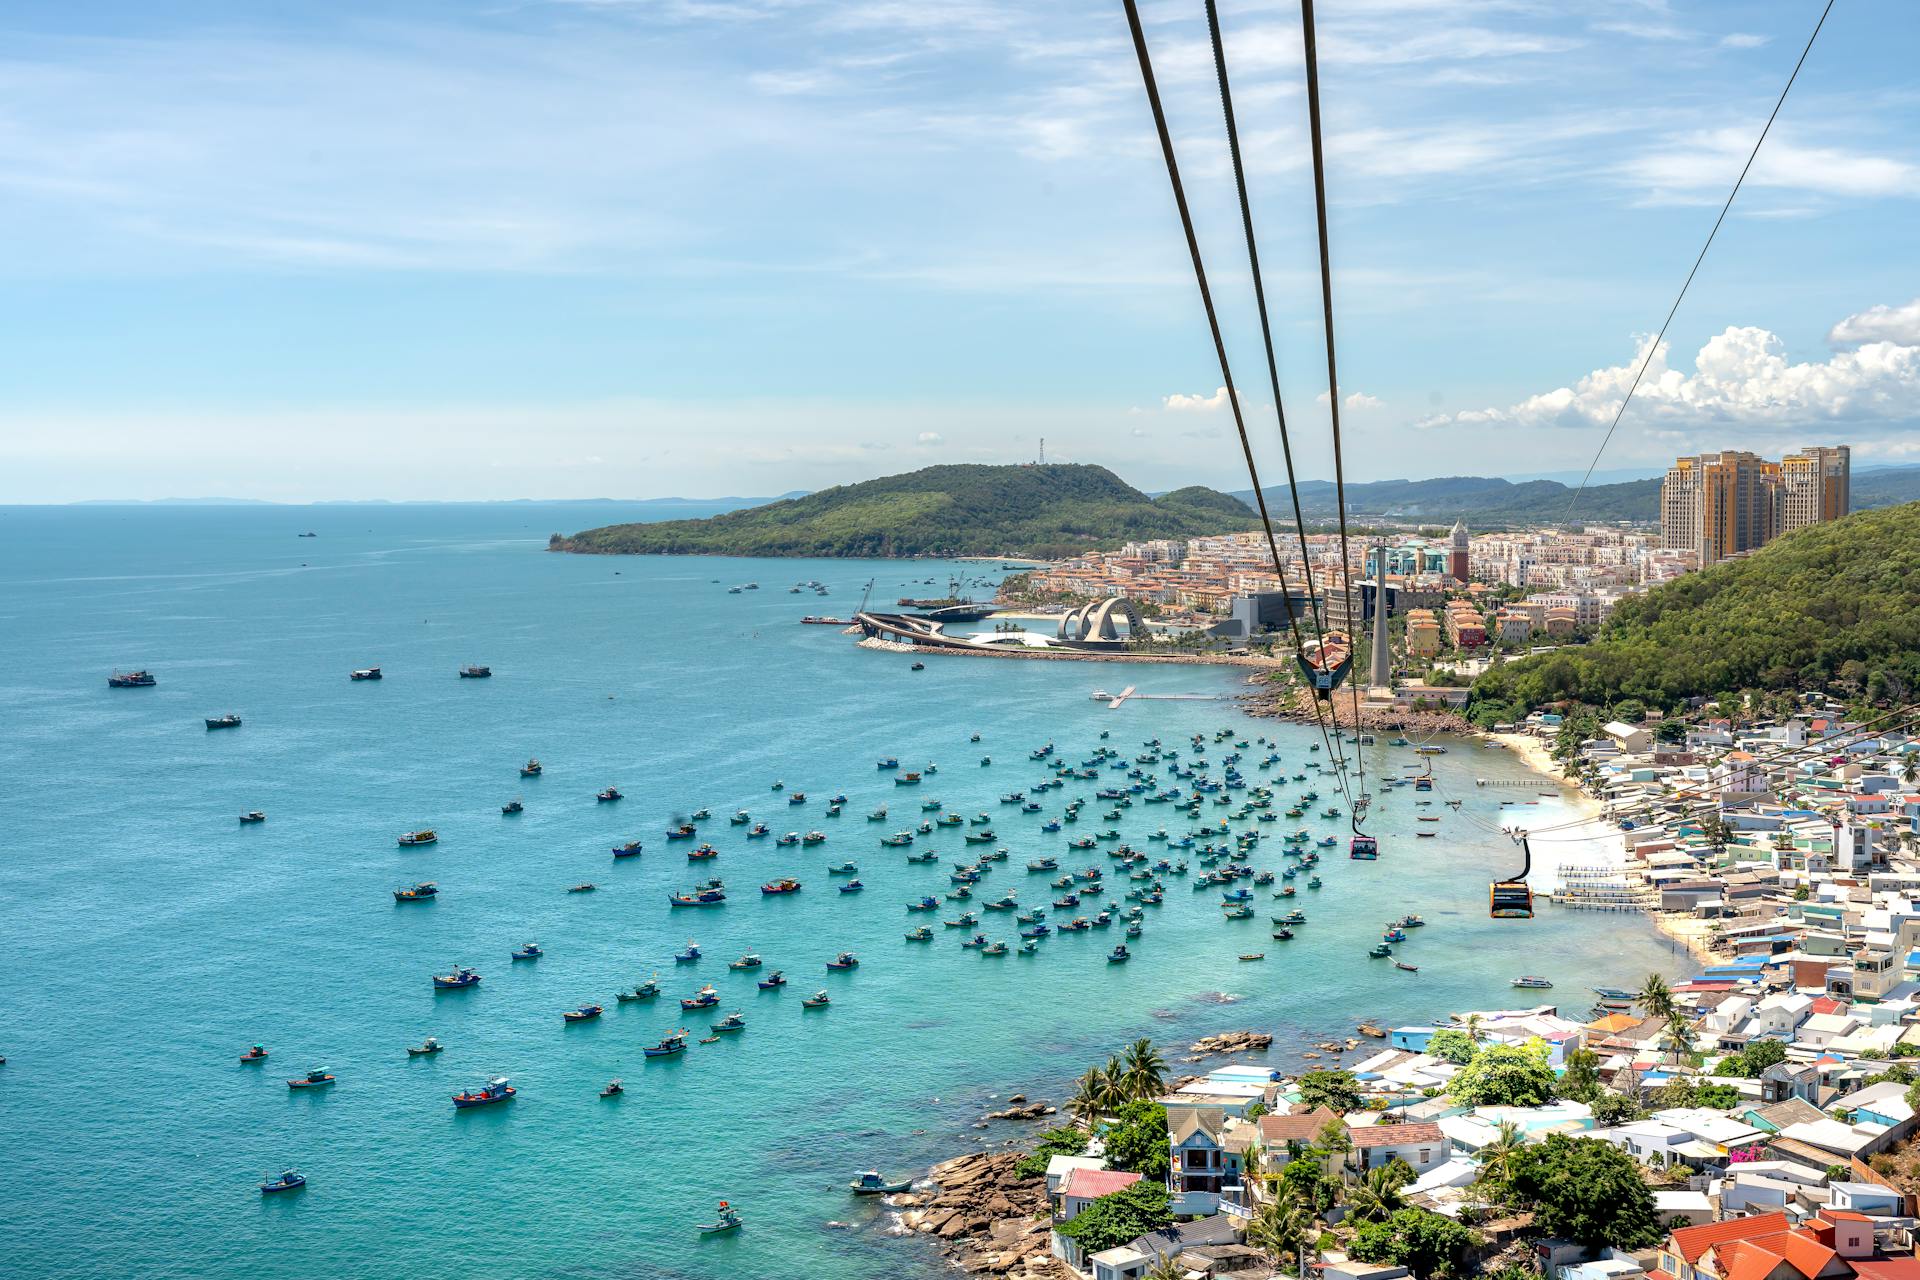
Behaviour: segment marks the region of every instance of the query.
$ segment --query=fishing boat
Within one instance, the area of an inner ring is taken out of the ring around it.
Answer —
[[[697,833],[696,827],[690,822],[686,822],[667,828],[666,833],[667,840],[681,840],[693,838]]]
[[[750,820],[750,813],[746,810],[742,809],[737,811],[728,818],[731,825],[746,825]]]
[[[685,949],[674,956],[676,963],[691,963],[700,960],[702,953],[697,943],[690,939]]]
[[[528,942],[509,954],[512,961],[533,960],[537,959],[544,954],[543,950],[536,942]]]
[[[464,1091],[451,1096],[455,1109],[467,1109],[503,1103],[512,1099],[518,1093],[505,1077],[495,1077],[479,1089]]]
[[[781,970],[772,970],[767,977],[759,980],[756,985],[761,990],[777,989],[788,983]]]
[[[826,968],[831,971],[839,971],[850,970],[857,967],[860,963],[855,953],[849,951],[839,953],[834,960],[827,962]]]
[[[617,859],[634,857],[640,855],[643,850],[643,842],[637,839],[621,845],[612,847],[612,855]]]
[[[838,886],[838,892],[843,894],[856,893],[864,890],[864,883],[857,878]]]
[[[520,768],[519,772],[521,777],[536,777],[542,775],[544,766],[535,758],[530,758],[526,764]]]
[[[817,992],[812,996],[802,1001],[804,1008],[811,1009],[827,1007],[830,1003],[828,994],[824,989]]]
[[[787,877],[765,883],[759,888],[762,893],[769,896],[796,893],[802,888],[801,883],[795,879]]]
[[[563,1011],[562,1016],[564,1022],[571,1023],[593,1020],[602,1016],[603,1006],[596,1004],[587,1004],[572,1010]]]
[[[926,668],[923,662],[917,661],[911,664],[910,669],[912,671],[922,671]]]
[[[432,982],[435,989],[439,990],[462,989],[478,985],[481,980],[481,975],[472,969],[464,967],[456,967],[451,973],[444,975],[432,975]]]
[[[517,797],[501,807],[502,816],[510,816],[524,812],[524,803]]]
[[[444,1050],[444,1046],[435,1037],[429,1036],[419,1046],[408,1046],[406,1051],[409,1057],[419,1057],[436,1055]]]
[[[893,757],[887,757],[876,762],[876,769],[881,770],[890,770],[897,769],[899,764],[897,758]]]
[[[870,822],[877,821],[885,821],[888,815],[887,807],[883,805],[868,813],[865,818]]]
[[[714,1006],[719,1003],[717,991],[710,984],[704,986],[696,992],[694,996],[681,998],[679,1002],[682,1009],[687,1011]]]
[[[824,832],[816,830],[809,830],[801,839],[802,844],[810,846],[817,845],[824,842],[827,838]]]
[[[470,664],[460,668],[458,674],[461,679],[481,679],[491,677],[492,673],[489,666],[477,664]]]
[[[406,833],[398,837],[397,842],[401,847],[408,847],[437,844],[437,833],[430,828]]]
[[[624,1093],[624,1087],[620,1079],[612,1079],[599,1093],[600,1098],[607,1098],[619,1096]]]
[[[1293,932],[1290,928],[1282,927],[1271,931],[1270,936],[1276,940],[1291,940],[1294,936]]]
[[[204,718],[207,730],[224,729],[238,727],[242,724],[241,716],[231,713],[215,717]]]
[[[1121,943],[1116,945],[1107,957],[1107,962],[1111,964],[1124,963],[1131,959],[1131,954],[1125,944]]]
[[[1009,948],[1005,942],[996,940],[980,950],[984,956],[1002,956],[1008,954]]]
[[[790,806],[804,805],[807,799],[806,793],[802,791],[794,791],[788,795],[788,802]]]
[[[110,674],[107,683],[112,688],[154,687],[157,683],[156,678],[146,669],[128,672],[114,672]]]
[[[1510,985],[1515,988],[1528,989],[1550,989],[1554,986],[1550,980],[1544,977],[1532,975],[1524,975],[1512,979]]]
[[[746,1023],[742,1014],[738,1011],[728,1014],[719,1022],[710,1024],[710,1031],[716,1034],[732,1033],[742,1031],[746,1028]]]
[[[788,847],[798,845],[800,841],[800,835],[796,832],[788,832],[774,840],[777,847]]]
[[[854,1180],[849,1183],[849,1190],[855,1195],[874,1195],[891,1194],[906,1191],[910,1185],[910,1180],[889,1181],[885,1179],[875,1170],[866,1170],[857,1174]]]
[[[286,1080],[289,1089],[313,1089],[329,1087],[336,1082],[336,1077],[324,1068],[317,1068],[310,1071],[301,1077]]]
[[[688,1032],[679,1030],[665,1036],[654,1046],[643,1047],[644,1057],[651,1058],[680,1054],[685,1052]]]
[[[1264,953],[1246,953],[1238,956],[1238,961],[1245,962],[1260,961],[1264,960]]]
[[[1410,928],[1423,927],[1426,923],[1422,917],[1416,914],[1409,914],[1402,917],[1398,922],[1401,928]]]
[[[593,882],[581,882],[567,888],[567,893],[587,893],[596,891],[597,885]]]
[[[669,895],[670,906],[677,908],[682,907],[699,908],[719,906],[725,904],[726,896],[723,890],[716,888],[700,888],[688,892]]]
[[[433,882],[420,882],[409,886],[395,889],[392,894],[398,903],[432,901],[438,894],[437,885]]]
[[[1418,973],[1418,966],[1417,966],[1395,959],[1394,964],[1397,969],[1404,971]]]
[[[596,801],[603,803],[617,801],[623,798],[623,794],[615,786],[609,786],[596,794]]]
[[[308,1181],[305,1176],[294,1170],[286,1170],[276,1178],[260,1182],[260,1190],[262,1194],[272,1194],[297,1190],[304,1187]]]
[[[642,1002],[654,999],[660,995],[661,989],[657,979],[650,979],[630,992],[618,992],[616,998],[618,1003]]]
[[[770,829],[765,823],[754,823],[746,834],[748,839],[763,838],[771,834]]]
[[[1373,945],[1368,952],[1369,958],[1390,958],[1393,953],[1390,944],[1384,942]]]
[[[1593,991],[1604,1000],[1619,1002],[1632,1002],[1638,1000],[1638,993],[1625,989],[1610,987],[1593,987]]]
[[[975,934],[973,937],[961,943],[962,949],[981,949],[988,945],[988,938],[983,934]]]
[[[902,831],[880,838],[879,842],[884,847],[903,847],[911,845],[914,840],[914,834],[909,831]]]
[[[381,668],[376,666],[350,671],[350,680],[355,682],[364,681],[377,681],[383,678]]]
[[[728,964],[729,970],[748,970],[762,967],[763,959],[756,953],[748,952]]]
[[[738,1214],[726,1200],[719,1203],[715,1222],[697,1224],[698,1231],[704,1235],[719,1234],[738,1230],[744,1224]]]
[[[901,786],[917,785],[923,780],[920,772],[909,771],[895,778],[894,785]]]
[[[940,900],[928,894],[916,902],[908,903],[906,909],[910,911],[933,911],[938,909],[940,905]]]

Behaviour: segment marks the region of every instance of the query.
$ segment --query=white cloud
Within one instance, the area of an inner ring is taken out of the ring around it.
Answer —
[[[937,446],[945,443],[945,438],[941,433],[932,431],[920,432],[916,438],[917,443],[922,446]]]
[[[1215,412],[1227,407],[1228,395],[1226,387],[1222,385],[1211,395],[1205,396],[1176,393],[1163,397],[1163,405],[1166,410],[1177,412]]]
[[[1762,47],[1771,41],[1771,36],[1761,34],[1736,32],[1723,36],[1719,43],[1722,47],[1736,49],[1750,49]]]
[[[1843,319],[1829,332],[1828,341],[1836,350],[1874,342],[1888,342],[1910,347],[1920,346],[1920,298],[1901,306],[1878,305]]]
[[[1826,422],[1889,424],[1920,417],[1920,342],[1864,341],[1855,349],[1838,351],[1825,361],[1791,362],[1778,335],[1760,327],[1732,326],[1707,341],[1696,356],[1692,375],[1668,366],[1668,343],[1654,353],[1629,415],[1652,427],[1681,430],[1789,427]],[[1648,347],[1642,340],[1631,362],[1593,371],[1573,385],[1538,394],[1504,408],[1489,408],[1436,416],[1415,424],[1421,427],[1497,425],[1521,427],[1605,427],[1612,420]],[[1897,317],[1917,314],[1913,306],[1895,309],[1878,308],[1844,320],[1833,332],[1892,332]]]
[[[1384,403],[1380,398],[1358,391],[1351,393],[1342,399],[1343,408],[1352,411],[1370,410],[1382,407]],[[1331,402],[1328,392],[1322,392],[1315,398],[1318,404],[1325,406]]]
[[[1794,142],[1775,132],[1761,150],[1746,181],[1753,186],[1793,189],[1847,197],[1920,197],[1920,166],[1903,158]],[[1625,164],[1623,174],[1630,182],[1650,188],[1653,199],[1671,200],[1710,197],[1716,205],[1752,150],[1755,131],[1751,126],[1697,132]]]

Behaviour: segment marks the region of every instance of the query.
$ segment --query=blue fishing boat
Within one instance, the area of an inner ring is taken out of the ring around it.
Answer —
[[[433,975],[432,980],[435,989],[443,990],[467,988],[479,984],[482,975],[470,968],[456,967],[454,971],[446,975]]]
[[[676,954],[674,958],[677,963],[691,963],[701,959],[702,953],[697,943],[689,940],[687,947],[682,951]]]
[[[297,1190],[304,1187],[308,1181],[305,1176],[293,1170],[285,1170],[278,1178],[262,1181],[260,1185],[261,1194],[272,1194]]]
[[[1132,956],[1125,943],[1117,944],[1107,957],[1107,961],[1111,964],[1127,962]]]
[[[318,1068],[309,1071],[304,1077],[292,1078],[286,1081],[288,1088],[294,1090],[330,1088],[336,1081],[336,1077],[324,1068]]]
[[[710,1024],[711,1033],[718,1034],[730,1033],[742,1031],[746,1028],[746,1023],[742,1014],[738,1011],[728,1014],[719,1022]]]
[[[394,900],[402,903],[431,901],[438,895],[437,885],[432,882],[421,882],[410,886],[399,888],[393,891]]]
[[[859,961],[856,955],[851,951],[840,953],[835,959],[828,962],[826,966],[828,970],[833,971],[851,970],[859,965]]]
[[[737,1230],[744,1224],[738,1214],[727,1201],[719,1201],[716,1222],[696,1224],[698,1230],[702,1235],[720,1234]]]
[[[536,942],[528,942],[509,954],[512,961],[533,960],[537,959],[544,954],[543,950]]]
[[[642,1002],[657,998],[662,993],[657,979],[650,979],[630,992],[622,991],[615,994],[618,1003]]]
[[[758,980],[757,987],[762,990],[776,989],[788,984],[781,970],[772,970],[766,978]]]
[[[670,894],[669,901],[671,907],[713,907],[723,905],[726,899],[724,891],[717,888],[702,888],[679,894]]]
[[[829,994],[823,989],[802,1001],[804,1009],[814,1009],[827,1007],[830,1003]]]
[[[686,1049],[687,1031],[679,1030],[665,1036],[654,1046],[644,1046],[642,1052],[647,1059],[684,1053]]]
[[[598,1019],[603,1014],[603,1006],[596,1004],[590,1004],[581,1006],[572,1010],[563,1011],[562,1016],[564,1022],[572,1023]]]
[[[683,1010],[692,1010],[713,1006],[719,1004],[718,995],[714,988],[710,984],[702,987],[693,997],[680,999],[679,1003]]]

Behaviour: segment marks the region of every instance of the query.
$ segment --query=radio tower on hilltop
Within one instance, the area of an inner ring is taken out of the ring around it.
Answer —
[[[1039,452],[1038,465],[1045,466],[1045,445],[1044,436],[1039,439]]]

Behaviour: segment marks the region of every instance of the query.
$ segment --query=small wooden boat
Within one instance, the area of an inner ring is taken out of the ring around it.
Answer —
[[[1131,959],[1131,953],[1123,942],[1116,946],[1107,957],[1107,961],[1111,964],[1124,963]]]
[[[243,825],[261,823],[267,819],[263,811],[255,810],[239,815],[239,823]]]
[[[1246,953],[1238,956],[1238,960],[1244,962],[1259,961],[1264,960],[1264,953]]]
[[[218,717],[205,718],[205,725],[208,730],[223,729],[238,727],[242,724],[241,718],[235,714],[229,713]]]
[[[688,1033],[682,1029],[665,1036],[657,1045],[643,1047],[643,1053],[646,1058],[651,1058],[675,1055],[685,1053]]]
[[[610,786],[597,793],[596,800],[601,803],[617,801],[623,798],[623,794],[615,787]]]
[[[727,1201],[720,1201],[715,1222],[697,1224],[698,1231],[704,1235],[727,1233],[740,1229],[743,1225],[741,1218]]]
[[[239,1061],[244,1064],[258,1063],[266,1060],[269,1056],[268,1050],[262,1045],[256,1044],[239,1057]]]
[[[543,948],[534,942],[527,942],[521,947],[510,953],[510,959],[514,961],[527,961],[536,960],[544,954]]]
[[[289,1089],[313,1089],[329,1087],[336,1082],[336,1077],[324,1068],[311,1070],[303,1077],[288,1079],[286,1083]]]
[[[293,1170],[286,1170],[278,1178],[262,1181],[260,1185],[261,1194],[272,1194],[297,1190],[304,1187],[308,1181],[305,1176]]]
[[[661,989],[657,980],[651,979],[629,992],[625,991],[617,993],[616,999],[618,1003],[641,1002],[658,998]]]
[[[521,777],[537,777],[543,773],[543,765],[536,758],[530,758],[528,762],[520,768],[519,773]]]
[[[624,1093],[623,1083],[618,1079],[613,1079],[598,1093],[601,1098],[617,1097]]]
[[[803,1001],[803,1007],[809,1009],[828,1007],[830,1001],[828,993],[824,989]]]
[[[429,1036],[419,1046],[408,1046],[406,1051],[409,1057],[419,1057],[436,1055],[444,1050],[444,1046],[434,1037]]]
[[[763,963],[762,959],[757,953],[749,952],[728,964],[729,970],[747,970],[761,967]]]
[[[502,816],[511,816],[524,812],[524,805],[522,801],[516,798],[501,807]]]
[[[757,988],[763,990],[776,989],[788,983],[781,971],[773,970],[767,977],[757,981]]]
[[[744,1031],[746,1023],[742,1014],[738,1011],[728,1014],[719,1022],[710,1024],[710,1031],[716,1035]]]
[[[614,858],[618,859],[639,856],[643,851],[642,841],[636,839],[619,846],[613,846],[611,851]]]
[[[1399,960],[1394,961],[1396,968],[1404,971],[1418,973],[1418,967]]]
[[[586,893],[596,891],[597,885],[592,882],[581,882],[568,888],[567,893]]]
[[[406,833],[398,837],[398,844],[403,847],[409,847],[427,845],[437,843],[437,833],[430,828],[417,831]]]
[[[460,668],[458,674],[461,679],[479,679],[490,678],[492,674],[490,666],[475,664],[470,664]]]
[[[857,967],[860,963],[854,952],[841,952],[834,959],[827,962],[826,967],[829,971],[841,971],[850,970]]]
[[[435,990],[461,989],[477,985],[481,982],[481,975],[472,969],[464,967],[456,967],[454,971],[445,975],[432,975],[432,982]]]
[[[432,901],[438,894],[437,885],[433,882],[420,882],[413,885],[393,890],[393,898],[400,903]]]
[[[765,883],[760,887],[762,894],[770,896],[797,893],[802,887],[799,881],[790,877],[784,877],[779,879]]]
[[[562,1016],[564,1022],[571,1023],[597,1019],[602,1016],[603,1006],[596,1004],[582,1005],[574,1010],[563,1011]]]
[[[750,820],[750,813],[746,810],[742,809],[737,811],[729,817],[729,821],[730,825],[746,825]]]

